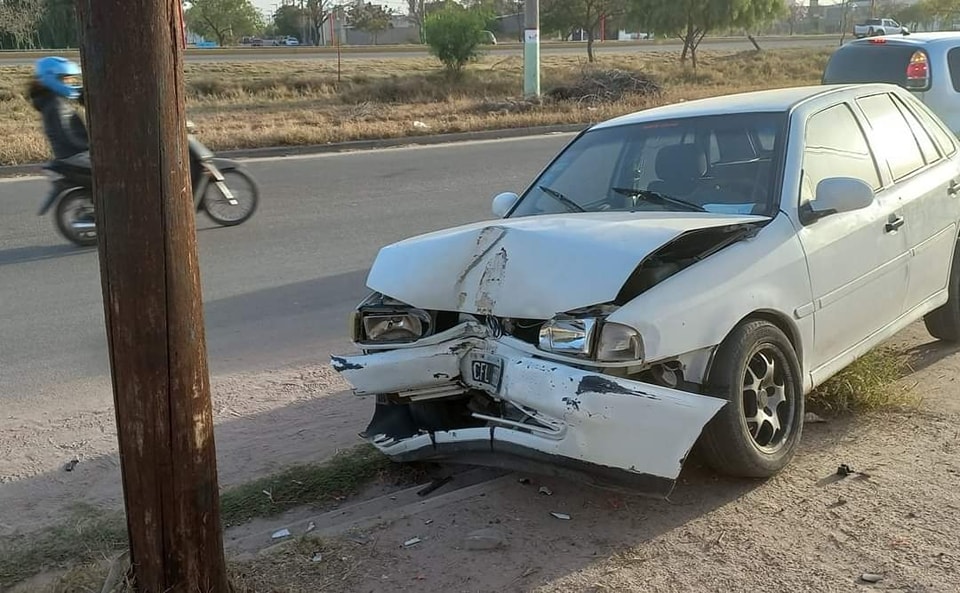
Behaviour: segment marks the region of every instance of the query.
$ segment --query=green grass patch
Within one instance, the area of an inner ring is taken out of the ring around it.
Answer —
[[[817,388],[809,395],[807,401],[810,408],[818,412],[834,415],[857,412],[865,412],[883,409],[917,405],[920,400],[907,389],[898,383],[910,370],[905,357],[900,353],[888,347],[879,347],[869,352],[854,362]]]
[[[370,445],[365,444],[339,453],[325,463],[292,466],[277,474],[236,487],[223,493],[221,497],[221,519],[226,527],[241,524],[255,517],[267,517],[276,515],[296,507],[311,505],[318,506],[330,505],[355,492],[376,479],[392,479],[395,484],[411,483],[420,476],[416,466],[396,465]]]

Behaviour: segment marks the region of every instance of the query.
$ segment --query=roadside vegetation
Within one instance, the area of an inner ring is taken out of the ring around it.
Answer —
[[[910,407],[919,405],[920,401],[919,397],[899,381],[912,371],[905,356],[890,348],[882,346],[869,352],[838,373],[808,396],[807,401],[808,408],[826,415],[838,415]]]
[[[522,58],[483,58],[466,65],[459,79],[447,76],[432,58],[379,60],[369,59],[344,60],[339,83],[336,63],[323,60],[246,63],[187,63],[188,116],[198,125],[198,136],[214,150],[318,144],[356,140],[559,124],[585,124],[660,104],[751,90],[818,83],[830,49],[820,50],[783,50],[729,54],[701,52],[699,70],[678,63],[675,52],[600,55],[593,65],[576,56],[543,56],[542,85],[542,102],[522,101]],[[49,156],[39,119],[23,94],[30,74],[29,67],[1,67],[0,80],[0,164],[10,165],[44,161]],[[655,81],[662,93],[628,93],[613,102],[586,95],[555,99],[549,92],[558,87],[571,87],[599,71],[613,70]]]

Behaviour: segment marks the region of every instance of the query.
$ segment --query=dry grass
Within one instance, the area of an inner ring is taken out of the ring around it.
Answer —
[[[857,412],[867,412],[913,406],[920,404],[918,397],[905,388],[899,381],[911,371],[904,356],[900,353],[887,347],[880,347],[869,352],[841,371],[814,391],[808,398],[809,407],[819,412],[835,415]]]
[[[831,49],[815,50],[782,50],[728,54],[703,52],[697,73],[680,65],[675,51],[600,55],[597,67],[618,68],[648,75],[665,87],[663,96],[657,99],[637,97],[595,107],[571,102],[551,102],[519,109],[509,102],[522,94],[522,58],[485,58],[469,68],[463,81],[455,83],[440,75],[434,60],[425,58],[357,59],[343,61],[341,82],[337,82],[336,61],[329,60],[247,63],[191,63],[187,64],[188,116],[200,126],[200,138],[215,150],[269,146],[299,145],[414,135],[596,121],[662,103],[749,90],[817,83]],[[0,67],[0,165],[46,160],[48,151],[37,114],[23,96],[30,67]],[[542,90],[571,82],[588,66],[580,56],[543,56]],[[427,128],[413,126],[416,120],[427,124]]]

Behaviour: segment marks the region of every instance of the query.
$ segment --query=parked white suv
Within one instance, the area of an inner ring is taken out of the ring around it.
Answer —
[[[931,33],[916,33],[899,36],[884,36],[852,41],[838,48],[831,56],[826,66],[822,79],[823,84],[867,83],[876,82],[896,84],[909,90],[943,120],[955,134],[960,134],[960,32],[935,32]]]

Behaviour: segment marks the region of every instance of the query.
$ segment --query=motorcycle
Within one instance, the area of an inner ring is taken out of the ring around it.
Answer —
[[[232,160],[219,158],[196,137],[194,123],[187,121],[191,181],[195,211],[204,212],[220,226],[235,226],[247,221],[256,212],[260,194],[259,186],[242,165]],[[43,216],[53,209],[57,230],[66,239],[79,246],[94,246],[97,242],[92,186],[92,174],[89,153],[85,152],[63,160],[52,160],[42,167],[52,178],[53,187],[37,216]],[[246,200],[237,196],[246,189]]]

